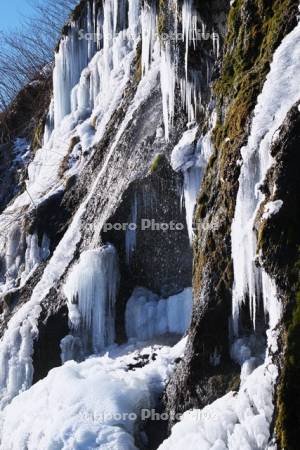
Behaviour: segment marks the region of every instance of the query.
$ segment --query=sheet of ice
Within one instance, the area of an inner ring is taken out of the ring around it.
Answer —
[[[90,352],[94,353],[98,353],[106,347],[114,342],[115,336],[115,306],[119,282],[118,254],[112,245],[107,245],[98,249],[89,250],[82,253],[78,262],[72,269],[69,274],[64,288],[64,292],[67,298],[71,328],[78,333],[83,343],[83,348],[87,347],[91,344]]]
[[[134,439],[142,409],[154,408],[161,393],[174,368],[174,361],[183,354],[186,340],[182,340],[174,348],[157,346],[136,350],[131,346],[115,347],[101,357],[93,357],[79,364],[71,361],[51,371],[46,378],[36,384],[28,391],[17,397],[0,415],[0,450],[20,450],[26,448],[32,450],[49,449],[80,450],[87,449],[136,450]],[[128,371],[128,364],[136,364],[136,357],[149,355],[149,365]]]
[[[139,287],[134,289],[132,295],[128,301],[126,306],[125,319],[126,333],[128,338],[135,338],[139,340],[146,341],[156,337],[168,334],[176,334],[183,335],[187,330],[190,324],[192,312],[192,288],[186,288],[180,293],[172,296],[166,299],[160,299],[158,296],[147,289]]]
[[[263,289],[267,282],[262,282],[262,271],[255,263],[257,247],[257,240],[255,228],[255,217],[264,197],[259,188],[273,162],[270,150],[274,135],[283,122],[287,113],[300,96],[300,24],[298,24],[293,31],[286,36],[274,54],[269,73],[255,108],[251,131],[247,144],[242,150],[243,165],[241,170],[235,215],[232,227],[232,252],[234,268],[233,311],[235,333],[238,333],[238,322],[240,306],[248,294],[250,300],[251,314],[254,328],[258,300],[268,294]],[[272,304],[272,308],[279,309],[279,305],[274,298],[271,302],[264,301],[265,305]],[[276,203],[276,209],[280,205]]]

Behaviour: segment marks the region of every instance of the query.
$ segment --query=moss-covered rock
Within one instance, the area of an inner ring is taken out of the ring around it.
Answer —
[[[151,173],[157,172],[163,163],[164,159],[165,159],[163,154],[159,153],[158,154],[157,153],[151,163],[150,170]]]

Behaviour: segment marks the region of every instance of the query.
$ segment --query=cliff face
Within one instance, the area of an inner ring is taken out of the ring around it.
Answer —
[[[299,138],[299,46],[298,3],[294,0],[277,1],[217,0],[211,1],[82,1],[73,13],[56,50],[52,92],[50,77],[25,88],[2,121],[1,160],[0,272],[1,314],[0,375],[2,419],[0,440],[2,449],[45,448],[84,448],[101,448],[103,432],[116,449],[157,448],[165,436],[167,421],[170,435],[160,449],[207,448],[296,449],[299,425],[298,353],[299,349],[299,183],[297,173]],[[33,428],[45,428],[41,419],[48,398],[45,392],[56,393],[59,377],[66,381],[65,403],[51,402],[54,415],[61,411],[61,422],[38,437]],[[116,412],[137,414],[134,422],[95,420],[106,404]],[[141,409],[154,408],[169,415],[157,432],[142,418]],[[186,412],[178,426],[176,413],[202,409],[215,416],[208,425],[202,415],[199,427]],[[25,437],[14,411],[30,415],[39,404],[35,420]],[[77,412],[71,390],[79,393],[82,416]],[[95,394],[85,394],[78,380],[85,380]],[[187,340],[169,348],[187,332]],[[80,432],[66,432],[68,422]],[[16,428],[15,448],[9,431]],[[120,388],[119,377],[124,377],[124,387]],[[190,294],[193,285],[193,313]],[[115,393],[123,391],[126,399]]]

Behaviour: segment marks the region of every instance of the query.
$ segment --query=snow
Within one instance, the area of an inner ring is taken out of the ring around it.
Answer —
[[[119,280],[118,257],[115,248],[111,245],[107,245],[98,249],[89,250],[81,254],[79,262],[72,269],[69,274],[64,288],[64,292],[68,300],[69,318],[72,327],[75,331],[78,330],[84,347],[91,341],[92,353],[98,353],[106,347],[114,342],[115,334],[115,306],[118,288]]]
[[[281,200],[275,200],[277,201],[269,202],[267,203],[264,208],[264,213],[262,217],[265,220],[269,219],[269,218],[278,213],[283,205],[283,201]]]
[[[144,341],[152,339],[156,337],[168,334],[176,334],[183,335],[187,330],[190,324],[192,312],[192,288],[185,288],[182,292],[165,299],[160,299],[158,296],[147,289],[139,287],[135,288],[126,306],[125,318],[126,332],[128,339],[133,338]]]
[[[181,420],[172,429],[171,436],[159,446],[159,450],[200,450],[242,450],[266,449],[269,438],[269,431],[273,415],[272,389],[276,378],[276,370],[273,365],[263,364],[254,370],[248,377],[238,393],[231,392],[201,410],[191,410],[183,414]]]
[[[51,370],[46,378],[34,385],[31,389],[17,397],[0,415],[0,430],[5,430],[5,433],[1,432],[1,449],[6,450],[29,448],[33,450],[43,449],[60,450],[106,449],[117,450],[135,450],[134,437],[143,409],[148,410],[155,407],[159,396],[162,392],[174,368],[174,361],[183,354],[186,340],[182,340],[174,348],[157,346],[134,349],[130,346],[112,347],[109,352],[100,357],[92,357],[79,364],[73,361],[69,361],[61,367]],[[134,365],[139,358],[143,359],[149,355],[149,364],[143,367],[128,370],[128,364]]]

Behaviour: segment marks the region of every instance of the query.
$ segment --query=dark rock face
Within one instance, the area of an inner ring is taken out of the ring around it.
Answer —
[[[145,287],[166,298],[192,285],[192,251],[189,241],[184,207],[182,205],[182,182],[181,177],[172,170],[166,157],[162,157],[157,171],[151,174],[151,164],[149,168],[149,172],[146,176],[133,182],[124,194],[120,205],[116,212],[106,223],[107,231],[102,231],[102,241],[113,243],[117,249],[120,263],[121,281],[119,297],[117,304],[117,324],[116,328],[119,339],[124,338],[124,316],[126,303],[136,285]],[[135,244],[129,256],[126,251],[126,224],[136,224],[137,228],[135,234]],[[114,229],[110,230],[108,225],[113,226],[120,223],[124,226],[124,230],[118,231]],[[132,215],[132,211],[137,212]]]
[[[47,376],[48,372],[53,368],[61,365],[60,350],[60,341],[69,333],[68,318],[68,313],[66,304],[58,307],[56,312],[52,312],[49,316],[44,308],[40,318],[39,333],[39,338],[35,341],[34,348],[33,362],[34,372],[33,383],[34,383]],[[52,296],[56,296],[56,301],[58,296],[57,292],[53,292]]]
[[[50,101],[52,89],[52,79],[51,70],[46,73],[38,75],[36,80],[23,88],[14,100],[5,111],[0,112],[0,211],[3,211],[7,204],[18,194],[24,190],[23,184],[26,178],[27,165],[31,160],[33,156],[33,151],[42,146],[42,137],[47,113]],[[31,151],[26,160],[22,162],[13,151],[15,138],[22,138],[27,140],[31,145]]]

